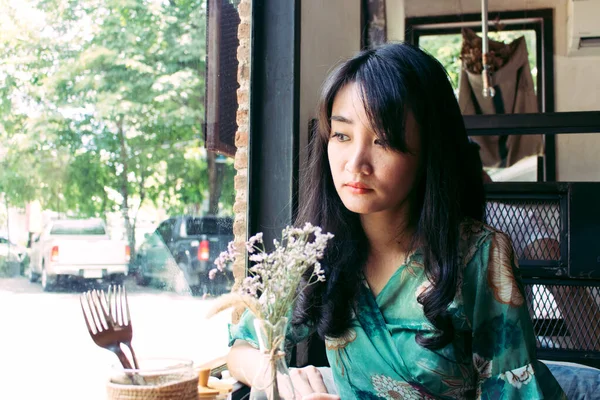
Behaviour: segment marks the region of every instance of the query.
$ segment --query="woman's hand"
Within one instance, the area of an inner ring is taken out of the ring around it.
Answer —
[[[325,385],[320,371],[315,366],[309,366],[302,368],[290,368],[290,376],[294,389],[296,398],[299,400],[340,400],[339,396],[329,394]],[[279,387],[285,387],[283,384]],[[282,393],[285,397],[286,393]]]
[[[328,394],[327,390],[320,372],[316,367],[312,366],[301,368],[290,368],[290,375],[297,400],[339,400],[340,396]],[[262,356],[258,350],[242,340],[237,340],[232,347],[227,358],[227,366],[233,377],[250,387],[250,383],[256,371],[256,359]],[[286,398],[292,397],[290,394],[285,392],[286,387],[283,383],[283,380],[280,375],[278,378],[279,386],[282,395]]]
[[[301,400],[340,400],[340,397],[336,395],[328,394],[324,394],[314,393],[316,394],[312,394],[305,396],[301,397]]]

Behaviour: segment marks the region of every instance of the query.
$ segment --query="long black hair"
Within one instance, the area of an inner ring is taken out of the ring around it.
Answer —
[[[419,128],[420,142],[420,169],[415,188],[415,203],[412,208],[415,231],[412,242],[413,250],[416,244],[423,251],[425,272],[433,287],[418,298],[426,317],[436,329],[436,335],[417,335],[417,343],[432,350],[451,343],[454,331],[446,310],[456,295],[459,267],[459,225],[465,217],[481,220],[483,216],[484,202],[482,175],[470,149],[461,113],[447,74],[442,65],[430,55],[411,45],[395,43],[363,51],[340,65],[332,72],[324,84],[318,109],[318,124],[310,142],[309,161],[304,177],[304,198],[298,214],[297,223],[311,222],[336,235],[328,246],[323,262],[328,281],[309,286],[301,295],[294,312],[292,324],[314,324],[320,337],[339,337],[348,329],[369,249],[358,215],[346,209],[335,190],[327,155],[327,147],[330,135],[332,105],[337,94],[347,84],[356,83],[360,89],[364,106],[375,134],[395,151],[407,152],[405,125],[407,112],[412,112]]]

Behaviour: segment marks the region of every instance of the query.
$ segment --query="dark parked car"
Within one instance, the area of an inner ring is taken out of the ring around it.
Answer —
[[[218,274],[217,279],[209,280],[209,271],[215,268],[214,261],[233,239],[233,220],[227,217],[205,216],[179,216],[167,219],[158,226],[154,233],[146,236],[146,240],[139,248],[133,268],[133,272],[136,276],[138,284],[145,285],[152,283],[177,290],[185,290],[188,286],[194,294],[213,294],[222,293],[229,290],[233,284],[233,275],[230,268],[222,273]]]

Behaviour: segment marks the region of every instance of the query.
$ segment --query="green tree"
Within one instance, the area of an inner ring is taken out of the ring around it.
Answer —
[[[209,174],[209,166],[215,166],[216,155],[203,152],[201,129],[204,115],[205,25],[205,0],[173,0],[166,2],[147,0],[30,0],[29,3],[43,21],[37,25],[29,26],[19,20],[18,11],[10,0],[0,0],[4,14],[0,42],[0,145],[4,171],[0,179],[1,190],[12,195],[11,201],[21,204],[33,199],[40,199],[44,207],[80,216],[101,216],[110,211],[120,211],[133,249],[138,211],[146,200],[170,212],[199,212],[207,201],[211,212],[231,212],[233,201],[233,184],[223,184],[224,200],[219,206],[220,183],[234,180],[231,160],[218,165],[220,174]]]

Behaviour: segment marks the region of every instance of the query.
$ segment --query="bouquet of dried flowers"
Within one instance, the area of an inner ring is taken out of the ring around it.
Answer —
[[[281,241],[274,240],[274,250],[266,253],[262,233],[253,236],[244,244],[252,265],[249,269],[250,275],[246,277],[236,291],[219,297],[209,316],[234,306],[244,305],[255,317],[254,324],[262,356],[260,365],[251,383],[250,399],[282,400],[282,392],[293,398],[294,392],[285,359],[284,341],[288,315],[299,295],[307,286],[299,287],[303,276],[310,271],[307,285],[325,281],[325,275],[319,261],[323,256],[327,243],[334,235],[322,232],[321,228],[308,223],[302,228],[286,227],[282,232]],[[229,243],[228,251],[222,253],[214,263],[222,270],[226,264],[234,261],[238,255],[233,244]]]
[[[249,255],[249,261],[254,264],[249,268],[250,276],[246,277],[235,292],[221,296],[208,315],[213,315],[233,306],[242,305],[248,308],[256,318],[275,324],[287,315],[301,292],[298,287],[305,272],[312,268],[312,272],[307,285],[325,281],[325,275],[319,261],[323,256],[328,241],[334,236],[330,233],[322,233],[322,228],[306,223],[303,228],[286,227],[282,232],[281,241],[274,240],[274,250],[268,254],[265,250],[262,233],[257,234],[249,239],[244,245]],[[233,242],[230,242],[227,251],[222,253],[215,262],[219,269],[224,269],[226,264],[234,262],[238,254],[235,249]]]

